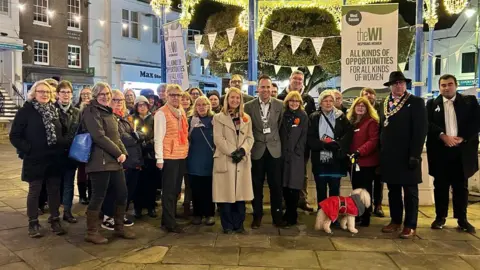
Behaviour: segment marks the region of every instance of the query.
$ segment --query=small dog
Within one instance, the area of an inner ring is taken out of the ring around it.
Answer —
[[[332,232],[330,228],[331,223],[336,221],[339,218],[340,227],[344,230],[348,230],[352,233],[356,234],[358,231],[355,227],[355,216],[361,216],[371,204],[371,200],[370,195],[366,189],[354,189],[349,197],[333,196],[326,199],[319,203],[320,209],[317,214],[315,230],[323,230],[327,233],[331,234]]]

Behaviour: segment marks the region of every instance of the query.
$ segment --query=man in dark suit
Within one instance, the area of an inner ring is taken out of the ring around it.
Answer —
[[[436,214],[436,220],[431,224],[431,229],[442,229],[445,224],[448,213],[449,196],[450,186],[453,190],[453,205],[454,215],[461,229],[470,233],[475,233],[475,229],[467,220],[468,186],[468,179],[478,171],[478,158],[479,106],[475,96],[465,96],[456,92],[457,80],[453,75],[447,74],[440,77],[439,82],[440,95],[436,98],[427,102],[428,125],[427,148],[429,173],[434,179],[434,190]]]
[[[234,87],[239,89],[242,90],[243,80],[243,76],[242,76],[238,74],[233,74],[229,82],[229,87]],[[247,95],[249,94],[242,93],[243,100],[244,104],[254,99],[254,97]],[[225,89],[225,93],[220,99],[220,105],[223,106],[224,106],[224,99],[226,95],[228,92],[228,88]]]
[[[252,180],[253,184],[254,198],[252,202],[254,219],[251,225],[252,229],[257,229],[260,227],[263,215],[263,188],[266,175],[270,191],[271,211],[274,226],[284,227],[286,222],[282,220],[282,194],[281,165],[281,144],[279,131],[283,115],[283,103],[277,99],[271,97],[271,93],[272,81],[270,77],[264,75],[259,78],[257,90],[259,94],[257,98],[245,104],[244,111],[251,117],[253,134],[255,141],[251,150],[252,168]]]
[[[380,160],[380,169],[383,181],[387,182],[391,222],[381,230],[385,233],[392,233],[398,231],[401,227],[403,216],[403,209],[405,209],[405,218],[403,222],[403,231],[399,234],[401,238],[409,239],[414,237],[417,224],[418,215],[419,193],[418,184],[422,182],[421,157],[427,131],[427,118],[424,100],[411,94],[406,91],[406,84],[412,80],[406,79],[402,72],[396,71],[390,74],[389,81],[383,84],[391,89],[390,95],[385,99],[383,108],[384,114],[381,119]],[[405,197],[402,200],[402,189]]]

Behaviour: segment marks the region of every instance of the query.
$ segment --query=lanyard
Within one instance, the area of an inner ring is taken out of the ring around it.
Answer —
[[[269,105],[268,110],[266,115],[264,115],[264,108],[262,108],[262,103],[260,103],[260,110],[262,122],[267,123],[269,119],[271,107],[272,107],[270,102],[266,104],[265,103],[264,107]]]

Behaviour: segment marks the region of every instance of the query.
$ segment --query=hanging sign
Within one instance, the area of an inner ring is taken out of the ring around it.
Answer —
[[[371,4],[373,5],[350,6],[342,6],[341,59],[341,85],[342,91],[352,88],[357,87],[361,88],[368,87],[375,89],[384,89],[383,83],[387,81],[391,72],[397,70],[398,38],[398,4]]]
[[[229,44],[229,46],[231,46],[235,35],[236,29],[237,28],[229,28],[231,29],[227,29],[226,31]]]
[[[166,82],[172,84],[179,84],[185,91],[189,86],[189,79],[187,69],[187,64],[185,54],[185,50],[182,29],[181,24],[177,21],[175,21],[164,25],[165,38],[166,68],[167,75]]]

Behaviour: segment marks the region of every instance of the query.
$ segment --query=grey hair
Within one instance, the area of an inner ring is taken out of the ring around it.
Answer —
[[[332,97],[335,102],[335,95],[334,91],[330,90],[325,90],[321,92],[319,98],[318,97],[318,102],[321,103],[325,98],[330,96],[331,97]]]
[[[164,87],[166,91],[167,84],[166,83],[162,83],[160,84],[159,84],[156,90],[157,90],[157,94],[159,90],[163,87]]]
[[[99,93],[104,89],[107,88],[111,94],[112,92],[112,90],[109,84],[105,82],[97,82],[92,88],[92,96],[95,100],[97,98]]]
[[[304,73],[300,70],[296,70],[292,72],[290,76],[291,79],[294,75],[302,75],[304,78]]]

